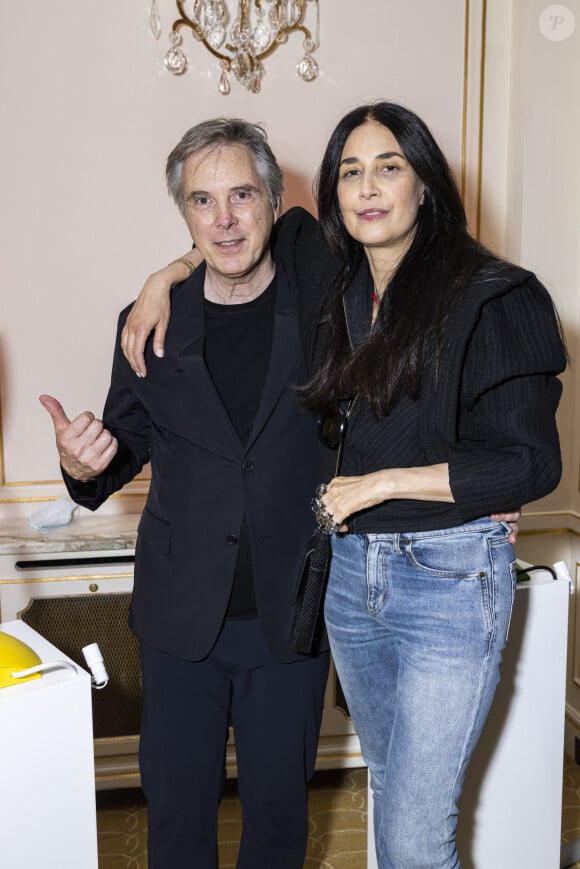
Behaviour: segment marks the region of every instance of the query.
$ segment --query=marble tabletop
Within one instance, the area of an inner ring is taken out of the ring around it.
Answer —
[[[8,555],[62,552],[79,552],[113,550],[134,550],[140,513],[97,516],[74,516],[69,524],[44,530],[35,530],[28,527],[26,520],[22,518],[0,521],[0,555]]]

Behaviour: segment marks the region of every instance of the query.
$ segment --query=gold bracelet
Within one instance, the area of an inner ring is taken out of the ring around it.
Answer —
[[[189,272],[189,276],[191,276],[195,270],[196,267],[185,257],[181,257],[175,259],[168,264],[170,265],[180,263],[184,264],[188,268]]]

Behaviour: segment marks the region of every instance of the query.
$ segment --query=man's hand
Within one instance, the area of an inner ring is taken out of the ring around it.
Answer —
[[[513,546],[516,542],[519,530],[519,519],[521,515],[521,511],[518,510],[507,513],[492,514],[491,518],[496,521],[501,521],[506,522],[511,526],[512,530],[508,537],[508,540]]]
[[[80,414],[71,421],[67,417],[59,401],[48,395],[40,395],[40,402],[50,415],[54,425],[57,446],[62,467],[72,478],[82,482],[92,480],[105,470],[117,452],[118,446],[117,440],[103,425],[102,421],[95,419],[94,414],[88,411]]]

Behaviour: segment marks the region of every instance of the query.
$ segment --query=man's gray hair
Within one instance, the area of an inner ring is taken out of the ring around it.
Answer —
[[[166,167],[166,178],[168,191],[184,216],[185,210],[183,191],[183,164],[192,154],[209,147],[224,145],[241,145],[247,148],[253,155],[258,176],[265,183],[273,210],[281,203],[284,186],[282,172],[267,141],[266,131],[260,126],[237,118],[216,118],[198,124],[188,130],[168,157]]]

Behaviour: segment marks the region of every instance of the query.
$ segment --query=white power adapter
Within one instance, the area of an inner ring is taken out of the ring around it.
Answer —
[[[574,595],[574,586],[569,571],[566,561],[559,561],[554,563],[553,567],[558,579],[564,579],[568,582],[570,595]]]
[[[105,687],[109,683],[109,678],[100,649],[97,643],[93,643],[82,648],[82,652],[92,676],[92,686],[99,690]]]

